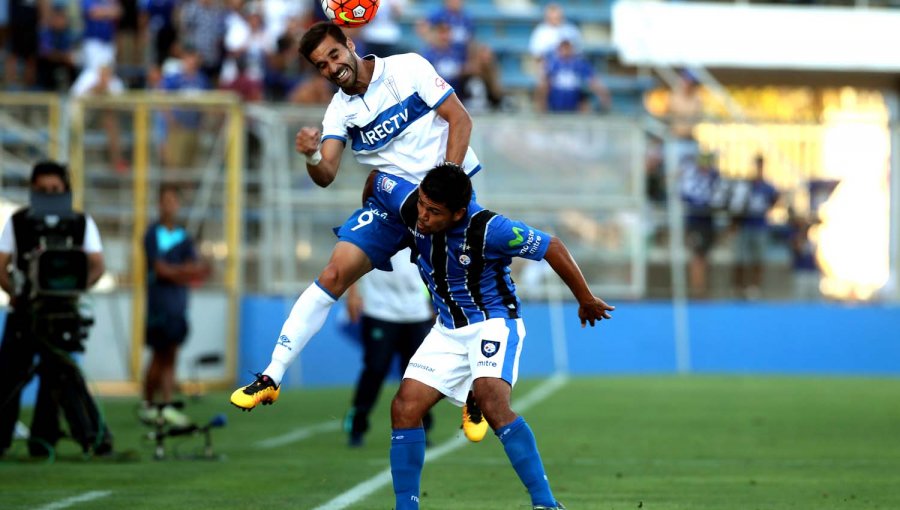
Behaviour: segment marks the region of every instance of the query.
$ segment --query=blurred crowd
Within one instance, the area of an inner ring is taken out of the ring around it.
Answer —
[[[334,90],[297,52],[297,43],[306,28],[324,17],[318,0],[0,0],[0,23],[4,40],[4,87],[9,90],[69,91],[73,94],[116,93],[126,89],[155,89],[169,91],[219,88],[236,91],[245,101],[283,101],[305,104],[327,104]],[[349,31],[363,54],[371,53],[382,56],[411,51],[421,52],[456,90],[467,107],[474,111],[508,109],[512,107],[503,90],[499,67],[492,47],[476,39],[473,21],[463,0],[446,0],[416,22],[417,41],[404,36],[399,20],[408,7],[407,0],[381,0],[378,16],[367,26]],[[577,25],[567,20],[560,4],[548,4],[542,21],[534,27],[528,50],[534,61],[534,108],[540,111],[578,111],[610,109],[610,95],[589,59],[582,52],[582,35]]]

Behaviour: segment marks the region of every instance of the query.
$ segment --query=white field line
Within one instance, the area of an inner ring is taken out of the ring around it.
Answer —
[[[318,434],[340,430],[342,424],[338,419],[332,421],[324,422],[299,428],[284,434],[259,441],[255,444],[258,448],[267,449],[272,449],[303,440]]]
[[[91,491],[78,495],[67,498],[38,507],[34,510],[59,510],[67,508],[77,504],[91,501],[111,495],[112,491]]]
[[[362,500],[369,495],[392,482],[390,467],[373,477],[357,485],[333,499],[318,507],[313,510],[341,510]],[[529,408],[546,398],[565,384],[568,379],[563,375],[554,375],[522,398],[515,401],[514,408],[519,413],[524,412]],[[425,461],[432,462],[461,447],[469,442],[463,435],[459,435],[427,451]]]

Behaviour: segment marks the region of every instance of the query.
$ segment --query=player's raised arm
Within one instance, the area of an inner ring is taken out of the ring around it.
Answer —
[[[472,121],[467,111],[460,101],[455,93],[451,93],[438,107],[435,111],[441,117],[447,121],[449,125],[449,129],[445,160],[454,163],[462,165],[466,155],[469,145],[472,126]]]
[[[318,128],[303,127],[298,132],[295,138],[295,148],[297,152],[305,155],[307,170],[312,180],[320,187],[326,187],[333,182],[337,174],[345,144],[340,139],[328,138],[321,142],[321,132]]]
[[[544,258],[569,288],[579,303],[579,317],[583,328],[588,322],[593,327],[596,321],[612,318],[609,312],[614,310],[615,306],[611,306],[592,294],[580,269],[563,242],[556,237],[552,237]]]

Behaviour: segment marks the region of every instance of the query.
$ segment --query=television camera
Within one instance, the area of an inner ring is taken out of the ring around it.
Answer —
[[[83,340],[87,338],[89,327],[94,323],[93,318],[82,310],[79,304],[79,297],[88,289],[88,257],[82,247],[85,234],[85,216],[75,213],[72,207],[72,196],[70,192],[52,194],[32,192],[29,209],[21,225],[16,227],[16,237],[29,241],[20,255],[24,260],[23,275],[19,277],[22,290],[19,294],[28,304],[34,336],[68,352],[84,350]]]

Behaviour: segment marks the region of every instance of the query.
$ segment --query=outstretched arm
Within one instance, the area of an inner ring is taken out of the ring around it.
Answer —
[[[588,322],[593,327],[596,321],[612,318],[609,312],[614,310],[615,306],[610,306],[601,299],[593,295],[589,288],[579,267],[564,244],[557,238],[553,236],[544,258],[565,283],[573,294],[579,304],[579,317],[583,328]]]

